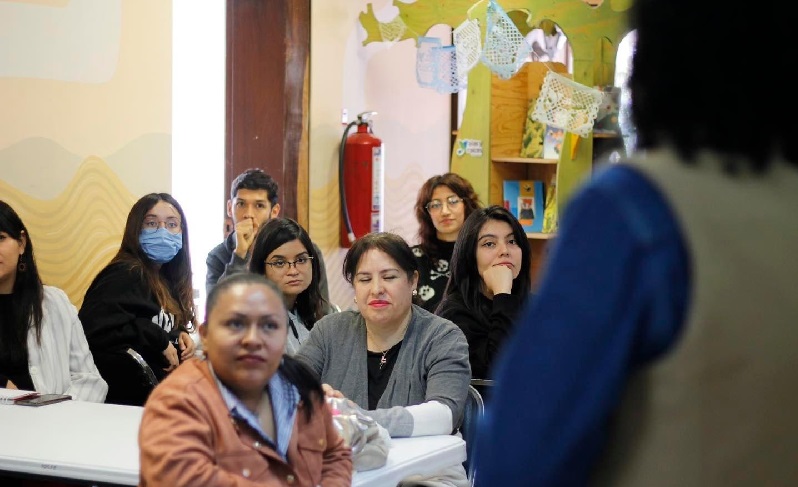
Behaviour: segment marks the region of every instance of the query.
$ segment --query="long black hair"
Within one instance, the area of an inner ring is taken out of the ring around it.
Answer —
[[[321,274],[319,256],[313,254],[314,247],[307,232],[294,220],[287,218],[274,218],[265,223],[258,231],[252,245],[249,266],[250,272],[266,276],[266,260],[273,251],[286,243],[297,240],[303,245],[308,255],[312,257],[311,261],[312,277],[311,282],[307,288],[297,295],[294,308],[306,327],[310,330],[315,323],[326,314],[327,302],[322,296],[319,283]]]
[[[310,369],[289,355],[283,354],[282,361],[278,368],[279,373],[296,387],[302,400],[309,407],[305,407],[306,420],[311,421],[314,407],[310,407],[313,402],[323,406],[324,401],[324,394],[321,384]],[[239,284],[250,285],[264,285],[273,291],[279,298],[283,295],[274,283],[261,274],[257,274],[249,272],[242,272],[226,276],[219,281],[211,290],[207,297],[205,310],[206,322],[205,326],[209,326],[208,320],[220,297],[234,286]],[[287,333],[288,321],[284,325]]]
[[[43,315],[43,286],[35,261],[32,241],[28,231],[18,214],[5,202],[0,199],[0,232],[6,234],[4,238],[10,238],[24,245],[24,251],[19,257],[18,267],[12,290],[12,316],[0,316],[0,354],[14,361],[27,361],[28,352],[27,343],[27,336],[31,326],[35,330],[36,340],[40,344]]]
[[[483,282],[479,272],[476,258],[480,230],[488,220],[495,220],[508,223],[512,230],[515,239],[522,252],[521,268],[517,277],[513,280],[511,294],[521,297],[522,301],[527,297],[531,289],[531,277],[530,273],[531,259],[531,247],[522,226],[514,216],[502,206],[495,205],[489,207],[476,210],[467,218],[460,232],[454,248],[451,264],[451,276],[446,288],[443,299],[435,312],[440,313],[447,305],[448,298],[455,293],[460,293],[467,308],[477,316],[480,321],[488,322],[490,310],[480,307]]]
[[[180,205],[169,193],[150,193],[140,198],[133,206],[128,215],[120,249],[110,263],[124,262],[132,269],[138,269],[143,275],[161,307],[175,315],[175,323],[182,329],[195,319],[189,245],[188,229],[185,215]],[[159,266],[147,257],[140,244],[140,236],[147,213],[160,201],[168,203],[174,207],[180,216],[182,239],[182,248],[172,260]]]

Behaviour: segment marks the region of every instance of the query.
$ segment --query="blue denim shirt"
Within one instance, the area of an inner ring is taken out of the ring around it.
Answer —
[[[267,386],[271,399],[275,425],[276,441],[265,433],[256,414],[244,405],[239,398],[222,383],[210,367],[212,373],[219,387],[222,396],[233,418],[244,421],[254,430],[259,433],[263,440],[271,447],[287,462],[287,451],[294,425],[298,405],[300,398],[298,391],[295,386],[282,376],[279,372],[275,373]]]

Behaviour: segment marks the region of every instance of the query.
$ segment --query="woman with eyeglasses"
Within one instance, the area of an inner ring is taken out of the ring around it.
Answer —
[[[531,290],[530,264],[531,248],[522,226],[511,212],[497,205],[475,211],[466,219],[455,246],[452,261],[452,274],[444,297],[438,309],[439,315],[452,321],[462,329],[468,341],[472,377],[480,379],[490,378],[490,368],[509,332],[516,316]]]
[[[451,173],[434,176],[426,181],[419,191],[414,211],[419,224],[418,238],[420,243],[412,248],[418,266],[419,274],[418,293],[421,306],[434,313],[443,296],[450,274],[450,264],[455,242],[466,218],[480,206],[476,193],[470,183],[459,175]]]
[[[127,353],[130,348],[142,356],[159,380],[179,365],[179,361],[192,357],[196,347],[187,330],[192,329],[195,317],[187,226],[185,215],[179,204],[171,195],[164,193],[151,193],[140,198],[133,206],[129,213],[119,251],[107,266],[99,272],[89,287],[79,313],[96,364],[109,386],[106,402],[120,404],[143,405],[151,389],[142,386],[140,371]]]
[[[319,278],[321,274],[319,262],[313,254],[313,245],[307,232],[294,220],[286,218],[274,218],[263,225],[259,230],[252,245],[248,271],[264,276],[275,283],[282,293],[284,302],[289,316],[289,329],[285,352],[289,355],[294,355],[307,338],[316,321],[325,315],[329,307],[322,297]]]

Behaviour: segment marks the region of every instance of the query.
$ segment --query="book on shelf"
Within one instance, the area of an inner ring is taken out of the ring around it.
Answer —
[[[531,116],[535,109],[536,99],[530,101],[525,122],[524,131],[522,138],[522,142],[519,155],[523,158],[543,158],[543,144],[546,125],[535,120]]]
[[[556,233],[558,228],[558,214],[557,203],[556,180],[557,175],[553,174],[549,182],[545,185],[546,193],[543,218],[543,233]]]
[[[514,215],[527,233],[536,232],[543,232],[543,227],[546,195],[543,181],[535,180],[505,180],[503,183],[503,195],[504,207]]]
[[[553,125],[546,125],[543,143],[543,158],[548,159],[560,159],[560,155],[562,150],[565,134],[564,129],[552,126]]]

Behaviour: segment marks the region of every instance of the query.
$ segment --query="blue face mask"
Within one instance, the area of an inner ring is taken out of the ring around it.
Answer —
[[[170,233],[164,228],[159,228],[154,230],[150,229],[142,230],[140,237],[140,244],[142,249],[149,259],[159,264],[164,264],[170,262],[182,248],[182,233],[174,234]]]

